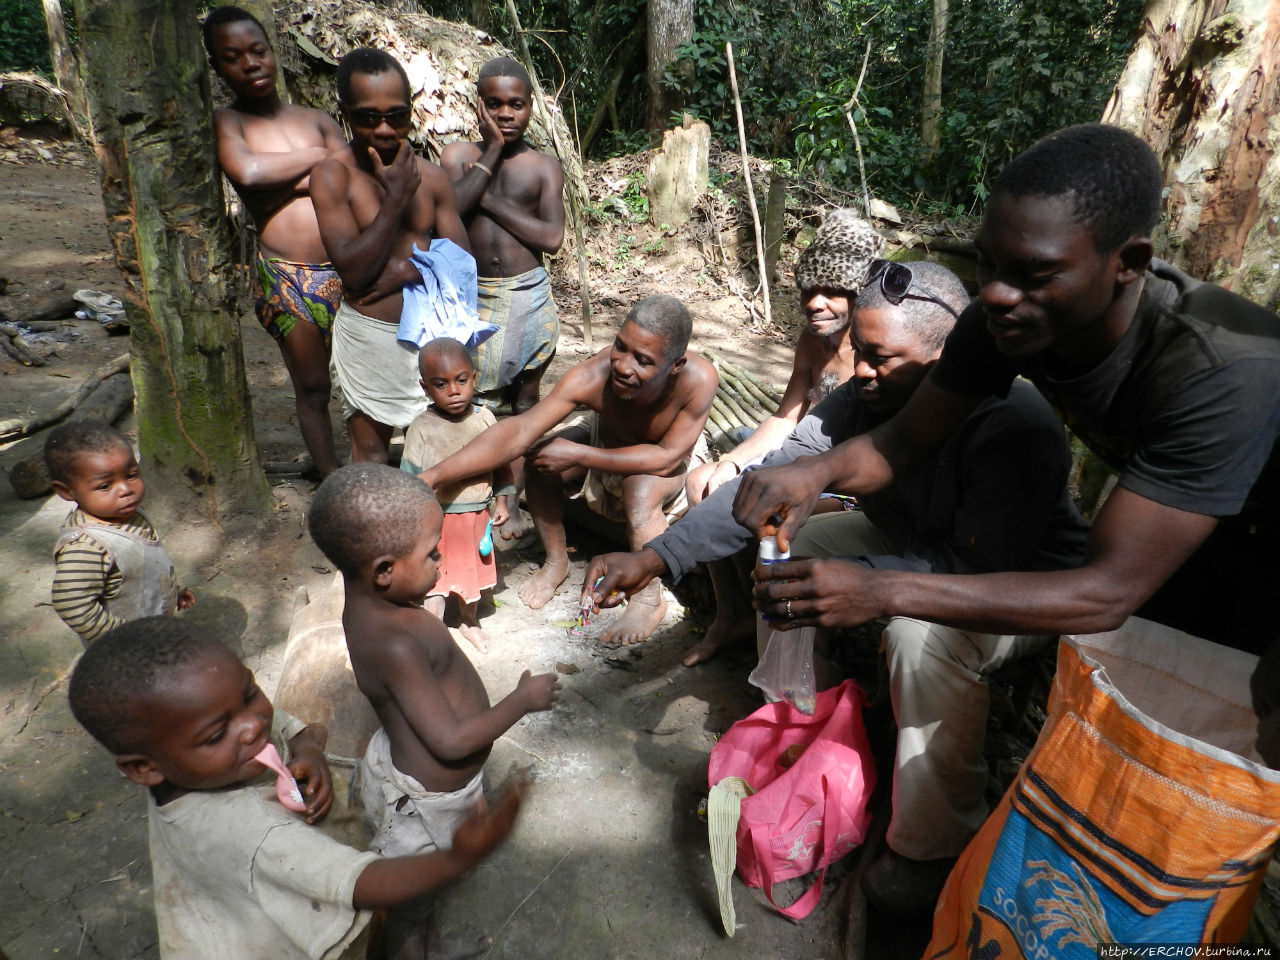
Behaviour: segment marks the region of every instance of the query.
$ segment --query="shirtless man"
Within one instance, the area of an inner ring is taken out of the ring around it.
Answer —
[[[332,375],[340,392],[355,461],[385,462],[393,429],[406,427],[426,406],[426,398],[418,384],[417,347],[396,339],[403,301],[401,288],[422,278],[408,258],[416,241],[425,250],[433,236],[449,239],[470,253],[469,242],[456,210],[453,190],[442,168],[414,155],[406,139],[411,126],[410,81],[399,63],[383,51],[360,47],[342,58],[336,78],[340,104],[353,135],[346,155],[320,162],[312,172],[312,196],[323,242],[347,292],[334,321]]]
[[[563,175],[560,161],[534,150],[523,138],[532,115],[533,93],[530,77],[520,64],[507,56],[488,61],[479,71],[477,112],[481,142],[456,142],[445,147],[440,162],[455,188],[459,212],[466,222],[480,276],[478,296],[481,319],[500,324],[500,331],[481,343],[474,354],[479,393],[499,392],[518,415],[538,402],[540,381],[556,349],[559,326],[542,257],[559,250],[564,237]]]
[[[558,344],[559,322],[542,258],[559,250],[564,237],[563,174],[560,161],[536,151],[523,139],[532,115],[532,83],[525,69],[510,57],[500,57],[486,63],[479,71],[477,113],[481,142],[454,142],[443,149],[440,162],[454,185],[459,211],[466,222],[479,273],[477,296],[481,320],[499,325],[499,330],[475,349],[472,358],[477,374],[477,393],[488,394],[492,406],[507,402],[515,415],[525,412],[539,400],[540,382]],[[528,532],[527,522],[517,506],[500,529],[502,539],[516,539]],[[523,489],[523,462],[518,459],[510,465],[518,491]]]
[[[259,21],[246,11],[231,5],[213,9],[203,24],[204,43],[214,69],[236,97],[231,106],[214,111],[219,163],[255,222],[258,234],[257,272],[261,291],[255,305],[258,319],[279,345],[294,388],[298,426],[320,478],[338,467],[330,418],[329,336],[332,320],[342,295],[341,280],[328,261],[309,194],[309,176],[315,165],[346,148],[339,126],[324,112],[283,102],[276,92],[276,65],[271,45]]]
[[[873,258],[882,253],[883,241],[875,229],[850,209],[833,210],[797,263],[796,281],[807,322],[796,345],[792,371],[777,411],[765,419],[747,439],[715,461],[691,470],[685,483],[691,505],[696,505],[726,483],[782,445],[809,410],[855,374],[856,357],[848,333],[853,302],[864,281]],[[710,658],[724,643],[754,637],[757,628],[745,584],[749,568],[735,569],[735,555],[707,564],[716,600],[715,618],[703,638],[683,655],[684,666],[693,666]]]
[[[563,521],[566,489],[580,489],[588,507],[606,517],[624,523],[632,551],[664,531],[683,508],[685,472],[704,445],[702,432],[718,382],[714,368],[699,355],[686,352],[692,321],[686,309],[675,297],[661,295],[642,299],[631,309],[612,346],[569,370],[546,397],[525,413],[498,423],[455,454],[419,476],[434,488],[493,469],[509,461],[512,451],[525,451],[528,499],[534,523],[547,555],[541,570],[518,590],[523,603],[536,610],[547,603],[568,575],[569,563]],[[600,637],[605,643],[630,643],[649,638],[667,609],[658,581],[634,595],[622,618]],[[588,423],[571,425],[544,439],[546,434],[582,404],[594,411]]]

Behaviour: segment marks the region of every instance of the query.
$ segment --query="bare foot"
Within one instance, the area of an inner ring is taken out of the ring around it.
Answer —
[[[600,636],[601,643],[628,645],[645,641],[650,637],[665,615],[667,606],[660,582],[655,580],[641,591],[629,598],[628,605],[619,619]]]
[[[703,638],[686,652],[682,659],[683,666],[691,667],[712,658],[722,645],[738,642],[755,637],[755,618],[734,616],[719,611]]]
[[[488,637],[478,625],[474,625],[463,623],[459,627],[459,631],[480,653],[488,653],[490,650],[490,641]]]
[[[508,520],[503,524],[494,528],[502,540],[519,540],[534,529],[532,521],[528,514],[517,506],[509,514]]]
[[[493,945],[492,938],[481,935],[470,927],[445,935],[434,929],[434,923],[425,956],[433,960],[468,960],[485,955]]]
[[[531,609],[538,609],[545,605],[555,594],[558,588],[567,578],[570,567],[567,557],[554,563],[549,558],[533,576],[519,587],[517,596]]]

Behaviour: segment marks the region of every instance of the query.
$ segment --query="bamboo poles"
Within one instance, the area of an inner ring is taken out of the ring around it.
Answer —
[[[742,429],[754,431],[761,422],[778,411],[780,398],[774,390],[749,371],[710,351],[705,351],[706,357],[711,361],[719,376],[719,381],[706,427],[712,443],[718,446],[732,446],[733,432]]]

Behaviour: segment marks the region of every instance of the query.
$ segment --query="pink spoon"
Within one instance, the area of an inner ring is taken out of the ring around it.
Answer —
[[[254,759],[276,772],[277,776],[275,787],[277,798],[285,808],[298,812],[305,812],[306,804],[296,781],[283,763],[275,746],[269,741]]]

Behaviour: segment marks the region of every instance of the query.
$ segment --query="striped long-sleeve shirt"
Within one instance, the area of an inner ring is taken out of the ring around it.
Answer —
[[[65,623],[78,634],[85,643],[92,641],[124,622],[121,618],[110,616],[105,602],[117,596],[124,581],[123,575],[105,547],[90,536],[81,536],[68,542],[61,540],[55,552],[55,570],[52,588],[52,606]],[[144,515],[138,512],[126,522],[115,526],[119,529],[153,541],[157,540],[156,532]],[[68,516],[63,525],[63,531],[103,524],[77,507]]]

